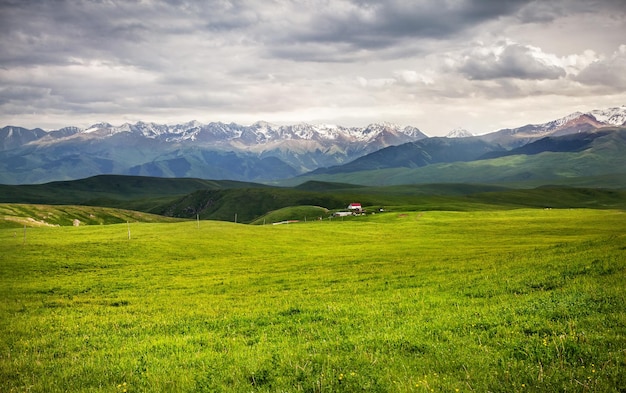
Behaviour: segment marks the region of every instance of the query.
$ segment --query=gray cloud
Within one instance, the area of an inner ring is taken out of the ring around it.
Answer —
[[[486,51],[482,48],[475,49],[467,53],[463,62],[458,69],[470,79],[485,80],[505,78],[524,79],[557,79],[566,75],[565,70],[561,67],[550,63],[538,56],[532,48],[518,44],[512,43],[506,45],[498,52],[492,49]]]
[[[626,45],[622,45],[613,55],[605,59],[600,59],[592,63],[581,71],[574,79],[584,84],[595,86],[602,86],[612,91],[622,91],[626,89]]]
[[[383,1],[326,1],[318,8],[311,9],[308,17],[287,29],[274,32],[274,39],[281,44],[281,50],[272,52],[276,55],[298,59],[318,61],[317,55],[313,54],[309,57],[299,48],[302,43],[314,43],[333,46],[341,45],[343,55],[327,58],[331,61],[349,58],[348,54],[363,51],[379,51],[402,45],[412,40],[446,39],[457,35],[486,21],[514,13],[529,1],[483,1],[477,0],[409,2],[398,0]],[[408,50],[406,56],[416,54]]]
[[[87,0],[0,0],[0,117],[17,124],[51,118],[69,125],[76,119],[109,120],[132,117],[150,121],[163,119],[243,121],[259,116],[270,122],[288,118],[297,121],[348,119],[352,121],[403,121],[421,127],[431,113],[443,113],[452,100],[461,107],[494,105],[489,100],[513,100],[557,94],[565,102],[571,97],[589,97],[595,102],[623,97],[625,71],[623,49],[611,54],[624,40],[626,29],[623,0],[590,1],[582,0],[424,0],[420,1],[320,0],[97,1]],[[554,32],[564,26],[569,34],[552,37],[542,31]],[[556,54],[554,48],[564,48],[564,53]]]

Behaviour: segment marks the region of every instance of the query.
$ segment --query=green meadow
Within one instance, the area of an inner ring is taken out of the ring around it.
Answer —
[[[0,392],[401,392],[623,392],[626,383],[626,214],[623,210],[557,209],[517,209],[461,212],[392,212],[370,216],[282,225],[246,225],[215,221],[123,224],[0,229]]]

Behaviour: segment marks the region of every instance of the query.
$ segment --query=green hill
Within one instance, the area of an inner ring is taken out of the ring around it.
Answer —
[[[148,222],[153,223],[176,222],[181,221],[180,219],[121,209],[85,206],[65,205],[14,204],[0,204],[0,228],[34,227],[98,225],[122,223],[127,222]]]
[[[252,187],[268,187],[261,184],[224,180],[220,181],[189,178],[167,178],[136,176],[110,175],[100,175],[78,180],[54,182],[35,185],[0,185],[0,202],[23,203],[70,204],[100,205],[105,206],[119,206],[128,202],[146,198],[149,199],[182,196],[201,189],[218,189]]]
[[[272,211],[281,218],[265,217],[267,222],[320,216],[319,212],[301,213],[281,209],[305,206],[317,206],[322,209],[332,210],[343,209],[351,202],[359,202],[370,212],[385,210],[450,210],[463,211],[526,207],[561,207],[626,208],[626,191],[589,187],[582,187],[586,181],[581,180],[577,187],[555,185],[534,187],[526,189],[509,188],[496,184],[440,183],[436,184],[404,184],[388,186],[370,186],[312,181],[293,188],[269,187],[261,184],[187,179],[149,178],[126,176],[100,176],[83,180],[24,186],[2,186],[2,200],[6,202],[48,205],[69,205],[96,206],[131,210],[177,218],[234,221],[241,223],[257,222]],[[124,222],[125,218],[118,220],[89,220],[84,217],[80,221],[89,224]],[[619,176],[604,177],[606,183],[619,184]],[[54,221],[50,224],[71,225],[73,218],[60,223]],[[520,186],[520,182],[507,184]]]
[[[153,209],[153,212],[168,216],[193,218],[199,215],[201,219],[207,219],[229,221],[234,221],[236,214],[238,222],[248,223],[271,211],[293,206],[309,205],[320,206],[329,209],[344,208],[350,201],[338,194],[309,192],[289,189],[267,188],[248,188],[242,189],[208,190],[197,191],[171,202],[162,205]]]
[[[283,208],[270,212],[251,222],[251,224],[259,225],[264,224],[270,224],[294,221],[303,222],[312,221],[327,217],[329,210],[325,208],[317,206],[294,206]]]

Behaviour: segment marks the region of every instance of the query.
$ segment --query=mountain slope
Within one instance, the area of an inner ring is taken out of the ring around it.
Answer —
[[[512,149],[507,151],[495,151],[487,153],[480,158],[485,159],[523,154],[524,155],[532,155],[544,152],[578,152],[590,148],[595,140],[609,135],[615,131],[606,128],[593,132],[582,132],[575,134],[569,134],[557,137],[553,136],[543,138],[525,145],[521,147]]]
[[[430,138],[397,146],[393,146],[385,148],[357,159],[347,164],[330,168],[322,168],[312,172],[313,175],[320,174],[348,173],[360,171],[402,167],[409,168],[421,167],[432,164],[444,162],[467,161],[474,160],[490,152],[503,151],[501,147],[488,143],[477,137],[468,137],[464,138]]]
[[[589,134],[578,134],[585,142],[573,143],[577,140],[573,136],[553,137],[549,145],[555,145],[554,141],[560,138],[566,142],[555,144],[574,146],[573,151],[557,152],[550,151],[544,146],[543,150],[532,155],[519,153],[512,155],[489,159],[476,160],[468,162],[453,162],[433,164],[415,168],[410,168],[404,165],[355,172],[349,168],[342,172],[341,167],[333,168],[335,172],[322,174],[316,173],[299,177],[298,182],[313,180],[366,185],[391,185],[421,183],[492,183],[532,182],[546,184],[563,182],[574,178],[616,175],[615,180],[620,180],[612,187],[626,187],[626,128],[605,129],[589,140]],[[543,145],[541,143],[528,149]]]
[[[498,144],[508,149],[520,147],[526,144],[548,136],[560,136],[584,132],[590,132],[598,129],[607,127],[626,126],[626,106],[622,106],[600,110],[596,110],[586,113],[576,112],[562,118],[542,124],[530,124],[522,127],[511,129],[505,129],[481,136],[485,141]]]

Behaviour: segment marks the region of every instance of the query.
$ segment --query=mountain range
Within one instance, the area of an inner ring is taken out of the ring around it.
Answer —
[[[305,124],[280,126],[260,121],[249,126],[221,123],[202,124],[195,121],[177,125],[166,125],[141,122],[116,126],[106,123],[95,124],[85,129],[70,127],[48,131],[11,126],[0,129],[0,184],[28,184],[84,178],[101,174],[113,174],[167,177],[187,177],[265,182],[302,176],[311,180],[319,176],[340,176],[342,182],[354,178],[353,174],[374,171],[395,169],[394,176],[398,176],[397,168],[413,170],[440,165],[485,162],[492,160],[504,160],[513,156],[539,155],[543,152],[578,154],[592,147],[614,145],[622,156],[621,144],[626,124],[626,106],[582,113],[578,112],[547,123],[527,125],[476,136],[463,129],[452,130],[445,138],[428,136],[415,127],[402,127],[388,123],[372,124],[364,128]],[[409,182],[422,182],[419,177],[400,177]]]
[[[259,121],[250,126],[220,123],[201,124],[195,121],[171,126],[140,122],[117,127],[107,123],[96,124],[86,129],[68,127],[47,132],[42,130],[10,126],[0,129],[0,183],[11,184],[39,183],[57,180],[70,180],[101,174],[120,174],[165,177],[195,177],[209,179],[228,179],[246,181],[264,181],[291,177],[320,167],[341,164],[385,147],[427,138],[419,129],[412,127],[401,127],[387,123],[370,125],[364,128],[304,124],[279,126]]]

